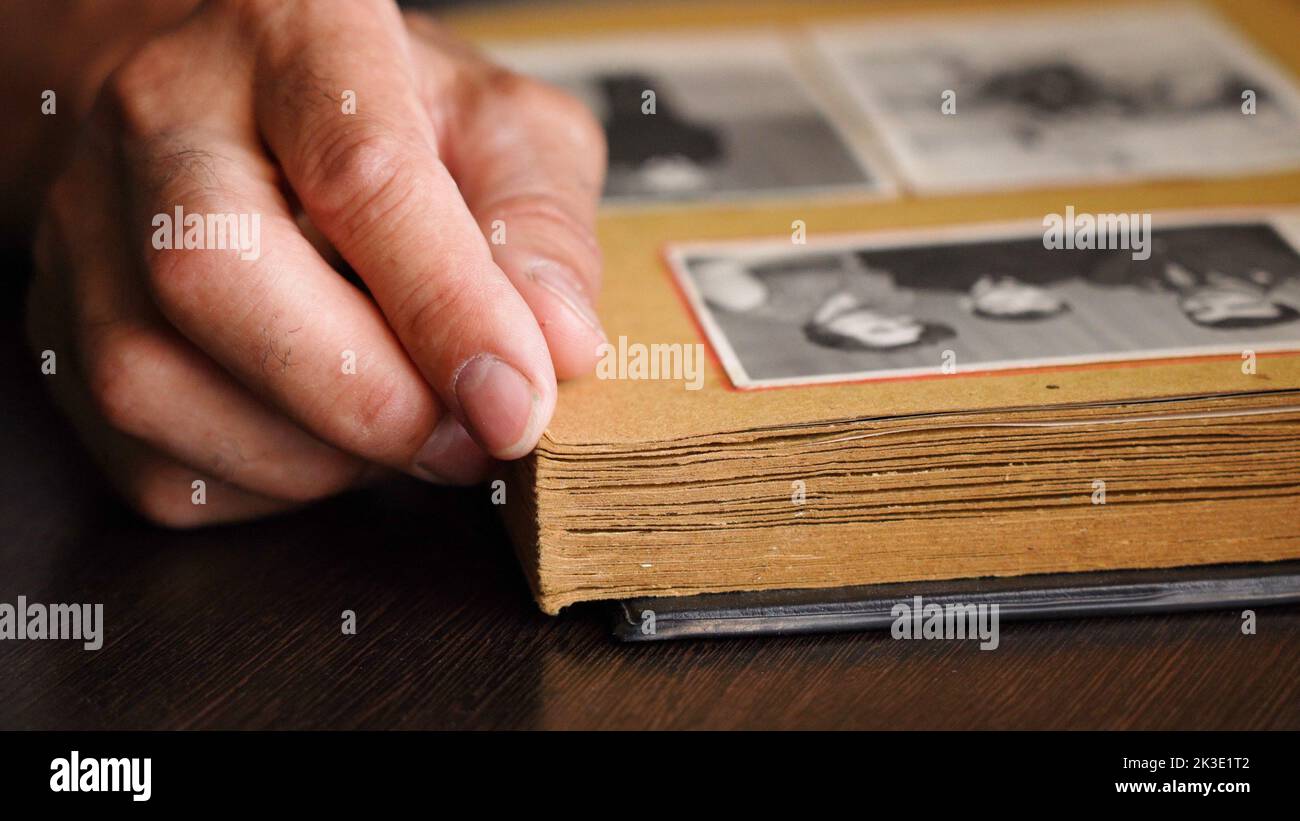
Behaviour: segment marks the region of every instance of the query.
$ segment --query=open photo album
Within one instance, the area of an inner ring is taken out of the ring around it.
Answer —
[[[499,58],[564,86],[590,103],[605,127],[611,159],[600,230],[608,274],[600,312],[609,335],[595,378],[562,385],[557,413],[536,452],[513,469],[505,515],[538,602],[550,614],[573,602],[745,591],[840,589],[892,583],[1268,562],[1300,558],[1300,133],[1295,56],[1260,47],[1253,32],[1208,6],[1181,3],[1129,6],[1100,16],[1073,5],[980,14],[887,14],[818,20],[803,27],[709,35],[687,32],[494,47]]]

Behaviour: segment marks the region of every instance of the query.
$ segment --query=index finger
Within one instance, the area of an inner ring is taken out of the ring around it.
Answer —
[[[432,123],[419,104],[402,17],[391,3],[333,1],[303,5],[303,24],[282,36],[263,38],[258,63],[257,115],[265,136],[308,215],[366,283],[403,346],[431,386],[486,450],[499,458],[518,458],[533,448],[553,413],[556,379],[545,340],[526,303],[493,260],[485,240],[441,158]],[[344,90],[352,92],[354,110],[341,103]]]

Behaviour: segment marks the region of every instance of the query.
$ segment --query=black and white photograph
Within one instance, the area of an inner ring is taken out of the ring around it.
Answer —
[[[908,186],[923,191],[1012,188],[1068,183],[1103,183],[1144,178],[1213,177],[1300,167],[1300,96],[1291,80],[1233,30],[1231,24],[1199,6],[1173,4],[1096,14],[1081,9],[977,16],[947,15],[895,23],[823,26],[815,35],[821,52],[881,135]]]
[[[798,74],[786,40],[776,35],[749,33],[706,38],[700,36],[597,40],[521,48],[497,47],[492,53],[508,65],[559,86],[586,102],[605,128],[609,158],[604,197],[606,203],[670,202],[765,198],[819,194],[887,195],[892,188],[818,101],[814,85]]]
[[[1294,244],[1295,218],[1190,222],[1156,216],[1147,259],[1128,250],[1046,248],[1042,226],[1035,224],[866,235],[791,248],[789,242],[676,247],[670,253],[675,273],[733,384],[740,389],[952,373],[1281,350],[1300,350],[1300,257]]]

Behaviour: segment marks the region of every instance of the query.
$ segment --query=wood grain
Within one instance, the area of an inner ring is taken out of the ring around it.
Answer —
[[[1235,611],[1005,625],[998,651],[981,653],[973,643],[893,641],[884,633],[622,645],[609,638],[607,608],[588,604],[548,619],[534,607],[485,490],[448,492],[406,481],[352,495],[265,523],[190,532],[167,532],[144,525],[113,500],[45,399],[37,361],[18,344],[16,303],[5,310],[0,360],[0,601],[103,602],[107,627],[104,649],[87,653],[75,642],[0,641],[0,728],[1300,728],[1300,606],[1259,610],[1258,635],[1243,637]],[[341,635],[341,611],[358,613],[358,635]]]

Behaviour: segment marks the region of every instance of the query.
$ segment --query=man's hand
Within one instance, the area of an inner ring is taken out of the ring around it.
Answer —
[[[423,18],[403,18],[391,0],[209,0],[176,28],[154,38],[119,64],[104,84],[67,168],[50,188],[37,237],[37,274],[29,302],[29,338],[35,349],[59,353],[55,395],[127,497],[152,520],[180,526],[247,518],[338,492],[389,468],[448,484],[479,481],[497,459],[516,459],[533,449],[553,412],[557,381],[591,370],[602,335],[592,307],[601,271],[592,225],[605,165],[601,129],[582,105],[560,92],[494,66]],[[256,216],[260,229],[258,253],[167,247],[165,220],[184,214]],[[358,274],[371,296],[351,284],[324,259],[335,250]],[[208,482],[206,505],[191,504],[193,481]]]

